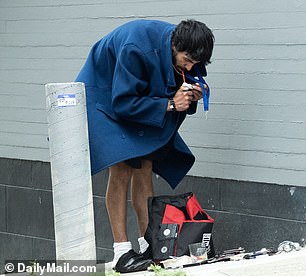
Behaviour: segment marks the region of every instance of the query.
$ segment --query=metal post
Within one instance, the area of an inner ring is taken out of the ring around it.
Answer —
[[[45,85],[49,140],[52,181],[55,232],[56,252],[56,256],[57,260],[96,260],[96,249],[94,225],[94,220],[93,201],[88,138],[85,88],[83,83],[50,83]]]

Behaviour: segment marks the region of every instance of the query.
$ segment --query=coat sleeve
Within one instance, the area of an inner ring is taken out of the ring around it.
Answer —
[[[163,127],[165,120],[167,110],[168,98],[156,97],[153,96],[158,94],[148,90],[150,78],[148,65],[145,56],[139,48],[132,44],[129,44],[124,46],[118,56],[113,79],[112,90],[112,108],[116,115],[122,119],[138,123],[159,127]]]

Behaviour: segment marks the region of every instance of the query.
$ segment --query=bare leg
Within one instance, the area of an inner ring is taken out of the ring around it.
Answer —
[[[109,178],[107,190],[106,195],[106,206],[108,213],[112,231],[114,242],[124,242],[128,241],[127,232],[126,222],[127,218],[127,201],[128,189],[133,171],[131,167],[127,165],[123,162],[121,162],[109,168]]]
[[[152,161],[148,160],[142,160],[142,169],[133,169],[133,174],[132,178],[131,191],[132,203],[136,213],[138,221],[139,233],[140,237],[143,237],[147,228],[148,222],[148,218],[147,201],[148,197],[153,196],[152,170]]]

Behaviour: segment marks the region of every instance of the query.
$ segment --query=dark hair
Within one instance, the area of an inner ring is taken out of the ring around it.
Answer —
[[[193,60],[203,62],[206,64],[210,63],[210,57],[211,59],[214,43],[214,36],[211,30],[203,23],[195,20],[190,19],[185,21],[181,21],[176,27],[172,35],[172,44],[177,51],[186,51],[187,53]]]

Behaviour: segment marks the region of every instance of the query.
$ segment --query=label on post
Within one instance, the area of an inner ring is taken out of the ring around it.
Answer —
[[[57,104],[59,107],[76,106],[76,98],[75,94],[65,94],[61,95],[58,95],[57,98]]]

